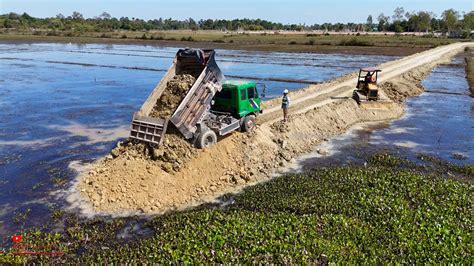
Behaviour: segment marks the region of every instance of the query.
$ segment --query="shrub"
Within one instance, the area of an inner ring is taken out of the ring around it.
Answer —
[[[339,45],[344,46],[371,46],[375,45],[373,43],[358,39],[359,38],[354,37],[353,38],[346,40],[348,39],[339,41]]]
[[[191,42],[196,41],[190,36],[186,37],[182,37],[181,40],[182,41],[186,41]]]
[[[295,41],[291,41],[290,40],[289,45],[295,45],[298,43]]]

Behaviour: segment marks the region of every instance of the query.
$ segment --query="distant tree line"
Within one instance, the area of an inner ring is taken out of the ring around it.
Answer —
[[[313,30],[334,31],[338,32],[347,31],[355,32],[366,31],[417,32],[429,32],[440,31],[451,35],[455,33],[469,36],[470,32],[474,29],[474,11],[461,14],[457,11],[452,9],[445,10],[440,17],[429,11],[407,12],[401,6],[394,10],[392,17],[381,13],[375,19],[372,15],[368,16],[366,23],[329,23],[309,25],[301,24],[282,24],[259,19],[235,19],[231,20],[221,19],[209,19],[196,21],[192,18],[183,20],[167,19],[162,18],[147,20],[126,17],[116,18],[105,12],[95,18],[85,18],[80,12],[73,12],[69,17],[59,14],[54,17],[46,18],[35,18],[26,13],[20,14],[12,13],[0,15],[0,28],[15,29],[41,29],[65,31],[92,32],[97,32],[121,30],[137,31],[160,30],[211,30],[234,31],[287,30],[294,31]]]

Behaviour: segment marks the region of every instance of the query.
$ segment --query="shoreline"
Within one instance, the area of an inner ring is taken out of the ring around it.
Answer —
[[[340,54],[382,55],[391,56],[407,56],[421,52],[430,49],[430,47],[420,47],[373,46],[350,46],[328,45],[313,45],[297,44],[293,45],[264,43],[258,44],[219,43],[215,42],[194,41],[164,40],[123,39],[113,38],[87,37],[44,36],[25,35],[0,34],[0,44],[22,44],[45,43],[62,43],[85,44],[133,45],[154,46],[161,46],[181,48],[185,47],[207,49],[243,50],[244,51],[278,52],[303,53]]]

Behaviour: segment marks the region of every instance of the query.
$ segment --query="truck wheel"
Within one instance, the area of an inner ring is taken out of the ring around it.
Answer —
[[[241,128],[242,132],[250,132],[254,129],[255,125],[255,116],[253,115],[249,115],[244,118]]]
[[[197,138],[196,143],[197,148],[202,149],[212,146],[217,143],[217,137],[215,132],[209,129],[200,133],[199,134]]]

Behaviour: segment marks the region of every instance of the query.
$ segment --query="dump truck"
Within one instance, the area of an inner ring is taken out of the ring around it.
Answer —
[[[383,71],[376,68],[360,68],[356,88],[353,92],[353,97],[359,104],[362,102],[375,101],[379,100],[379,92],[377,84],[379,72]]]
[[[129,138],[137,142],[143,142],[148,144],[152,147],[157,147],[163,142],[170,122],[182,134],[184,138],[190,141],[198,148],[206,148],[217,143],[218,136],[223,136],[240,129],[245,132],[251,131],[255,125],[257,116],[262,113],[261,100],[263,95],[259,95],[256,82],[250,81],[226,81],[215,60],[215,50],[180,49],[177,53],[171,66],[139,110],[133,114],[131,129]],[[150,114],[156,103],[167,87],[168,82],[176,75],[184,74],[192,75],[196,80],[188,92],[170,117],[151,117]]]

